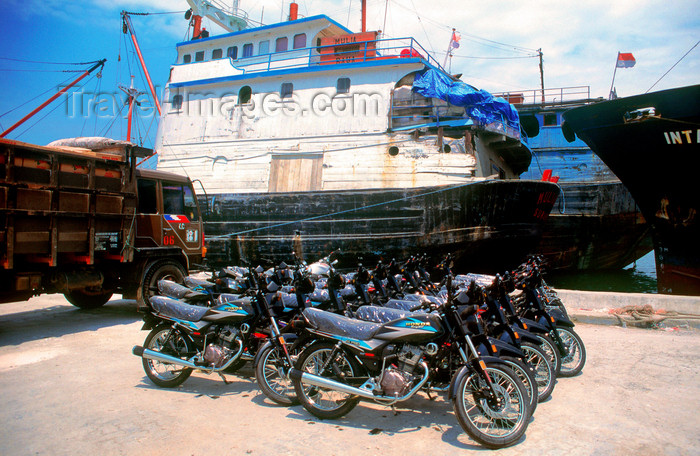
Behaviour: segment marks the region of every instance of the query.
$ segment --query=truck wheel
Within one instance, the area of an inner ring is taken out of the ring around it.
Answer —
[[[73,305],[82,309],[92,309],[100,307],[109,301],[113,294],[110,292],[104,292],[101,288],[96,291],[91,291],[89,288],[83,289],[73,290],[64,294],[65,298]]]
[[[180,263],[172,260],[162,260],[152,264],[146,270],[141,286],[141,294],[144,305],[150,308],[150,297],[158,295],[158,281],[164,279],[171,280],[179,284],[183,283],[186,272]]]

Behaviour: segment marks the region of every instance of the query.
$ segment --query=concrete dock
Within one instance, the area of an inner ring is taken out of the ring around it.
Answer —
[[[691,328],[700,329],[700,297],[637,293],[596,292],[556,289],[558,294],[567,309],[569,314],[575,322],[597,324],[640,327],[677,328]]]
[[[0,455],[61,455],[94,454],[159,455],[186,454],[337,456],[371,455],[394,456],[476,454],[484,449],[469,439],[458,424],[449,400],[443,395],[420,394],[394,409],[364,402],[339,420],[318,420],[300,406],[282,407],[274,405],[260,393],[249,365],[224,383],[218,376],[196,373],[176,389],[157,388],[145,376],[140,359],[131,354],[131,346],[142,343],[148,331],[141,331],[142,321],[133,301],[114,299],[103,308],[84,311],[69,305],[62,296],[42,296],[26,302],[0,305],[0,451]],[[587,348],[588,359],[581,375],[559,379],[551,398],[539,405],[522,440],[512,447],[499,451],[498,455],[531,456],[546,454],[591,455],[698,455],[700,392],[698,360],[700,353],[700,333],[695,328],[666,331],[577,323],[576,328]],[[575,316],[581,314],[569,304]]]

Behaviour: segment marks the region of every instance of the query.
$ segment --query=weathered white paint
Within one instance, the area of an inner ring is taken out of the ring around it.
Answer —
[[[172,68],[156,145],[159,156],[158,169],[175,172],[185,171],[190,177],[200,179],[209,193],[265,192],[278,187],[290,188],[291,183],[277,184],[277,177],[270,181],[272,156],[286,160],[273,165],[274,173],[289,169],[303,180],[311,176],[309,156],[322,157],[320,190],[418,187],[461,183],[492,175],[495,165],[503,169],[509,178],[517,177],[488,145],[498,137],[470,127],[468,137],[442,137],[442,146],[449,144],[452,153],[442,153],[436,130],[391,131],[392,100],[410,108],[416,95],[410,93],[410,85],[397,88],[397,82],[424,68],[424,64],[414,59],[377,60],[369,65],[318,65],[318,52],[313,48],[275,54],[275,39],[285,36],[291,49],[295,34],[306,33],[308,45],[315,45],[317,38],[345,33],[327,18],[300,24],[293,22],[269,29],[245,31],[179,45],[177,63]],[[242,45],[253,42],[255,55],[260,41],[269,40],[271,54],[242,58]],[[212,50],[222,48],[224,57],[229,46],[238,46],[238,59],[211,60]],[[337,93],[340,78],[350,78],[349,93]],[[240,99],[247,85],[253,93],[249,102]],[[205,61],[194,63],[194,54],[199,51],[205,51]],[[292,87],[292,96],[282,99],[283,85]],[[260,70],[287,67],[285,75]],[[193,63],[181,64],[184,54],[191,54]],[[445,106],[441,100],[427,100],[428,105]],[[306,183],[299,183],[298,189],[310,188]],[[294,157],[308,162],[293,163]],[[297,64],[300,70],[288,69]]]

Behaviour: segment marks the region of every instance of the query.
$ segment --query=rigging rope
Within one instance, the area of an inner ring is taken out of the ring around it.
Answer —
[[[180,10],[182,11],[159,12],[135,12],[123,11],[123,13],[127,15],[138,16],[160,15],[175,14],[183,14],[187,11],[185,10]]]
[[[43,116],[16,136],[15,139],[17,139],[27,132],[48,116],[52,113],[57,109],[62,106],[68,101],[68,96],[64,97],[60,97],[64,99],[63,102],[58,103],[54,108],[49,111]],[[94,73],[86,82],[83,87],[92,81],[96,76]]]
[[[355,212],[376,207],[383,206],[413,199],[463,187],[473,184],[475,182],[470,182],[462,184],[442,187],[440,189],[418,194],[395,199],[365,206],[358,207],[342,211],[339,211],[287,222],[237,232],[214,236],[207,236],[207,239],[214,240],[224,239],[243,234],[271,229],[294,224],[315,220],[332,216]]]
[[[66,84],[74,78],[71,76],[58,84],[58,85],[50,87],[50,88],[21,104],[0,115],[0,119],[1,118],[10,113],[20,108],[42,96],[51,91]]]
[[[692,46],[690,50],[689,50],[663,75],[644,93],[647,93],[671,71],[696,47],[700,44],[700,40]]]
[[[96,64],[100,62],[99,60],[95,61],[83,62],[57,62],[39,61],[18,59],[12,58],[0,57],[0,60],[4,60],[20,62],[29,63],[43,64],[54,65],[70,65],[83,66],[92,65]]]

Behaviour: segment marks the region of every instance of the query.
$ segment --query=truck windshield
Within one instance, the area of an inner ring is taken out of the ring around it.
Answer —
[[[185,184],[162,182],[164,214],[186,215],[190,221],[199,221],[199,213],[196,201],[191,187]]]

